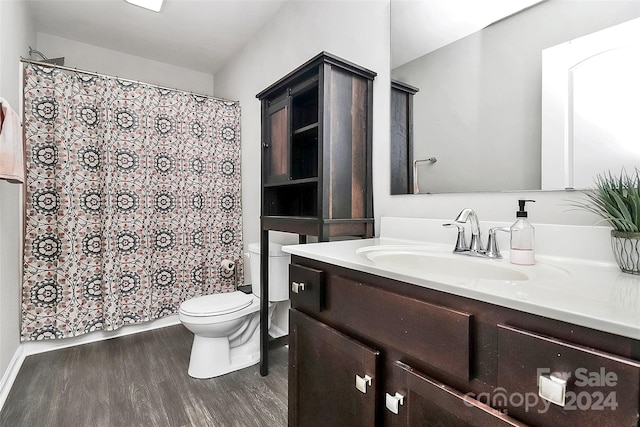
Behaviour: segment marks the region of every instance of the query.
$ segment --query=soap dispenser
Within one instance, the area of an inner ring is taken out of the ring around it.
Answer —
[[[526,202],[536,202],[533,200],[526,200],[522,199],[518,201],[519,205],[519,209],[516,213],[517,220],[510,228],[510,239],[511,245],[510,262],[514,264],[525,265],[531,265],[535,264],[535,254],[534,250],[535,232],[534,227],[528,222],[528,214],[525,208]]]

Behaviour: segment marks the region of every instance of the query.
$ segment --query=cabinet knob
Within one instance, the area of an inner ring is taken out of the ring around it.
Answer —
[[[539,396],[546,400],[559,406],[564,407],[566,394],[567,381],[553,374],[547,375],[540,375],[538,379],[539,391]]]
[[[296,294],[305,290],[305,283],[301,282],[300,283],[296,282],[292,282],[292,286],[291,288],[292,292],[296,293]]]
[[[399,414],[399,405],[403,405],[405,396],[397,392],[396,391],[395,395],[391,395],[388,393],[385,394],[385,398],[386,408],[390,411],[395,414]]]
[[[373,378],[368,375],[364,375],[364,377],[360,377],[359,375],[355,375],[355,388],[365,394],[367,393],[367,385],[371,386],[372,379]]]

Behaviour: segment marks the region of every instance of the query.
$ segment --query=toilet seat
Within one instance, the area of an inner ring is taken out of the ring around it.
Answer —
[[[228,314],[241,310],[251,305],[253,299],[252,295],[239,291],[221,293],[197,297],[183,302],[180,307],[180,312],[186,315],[196,317],[203,317]]]

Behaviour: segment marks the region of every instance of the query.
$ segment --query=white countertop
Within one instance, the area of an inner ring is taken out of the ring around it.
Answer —
[[[503,251],[504,259],[488,259],[452,254],[455,232],[451,243],[431,242],[386,237],[383,228],[382,237],[378,238],[284,246],[283,250],[288,253],[347,268],[469,298],[636,339],[640,339],[640,276],[622,273],[616,265],[606,261],[588,260],[536,254],[536,264],[532,266],[520,266],[509,263],[508,251]],[[525,280],[494,280],[445,274],[439,275],[417,269],[408,271],[403,267],[371,260],[366,255],[357,253],[358,249],[376,246],[406,250],[425,248],[427,243],[430,252],[446,260],[460,259],[466,262],[501,267],[526,276]]]

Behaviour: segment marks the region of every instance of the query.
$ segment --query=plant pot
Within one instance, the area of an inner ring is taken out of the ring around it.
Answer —
[[[612,230],[611,233],[611,238],[612,248],[617,264],[623,272],[627,273],[640,275],[640,232],[627,232]]]

